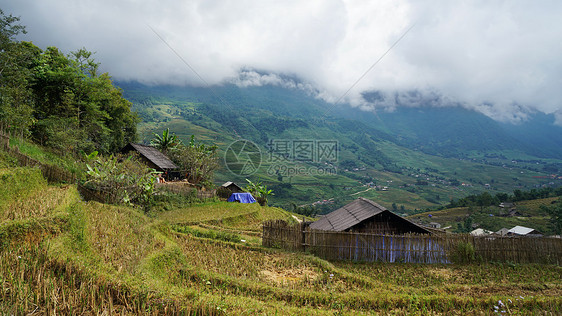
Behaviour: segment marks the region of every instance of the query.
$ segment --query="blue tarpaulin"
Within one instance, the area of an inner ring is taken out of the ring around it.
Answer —
[[[256,202],[255,198],[249,193],[234,193],[229,197],[228,202],[233,202],[248,203],[252,203]]]

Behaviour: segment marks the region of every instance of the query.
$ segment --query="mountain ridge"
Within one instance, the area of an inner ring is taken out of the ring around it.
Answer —
[[[286,205],[293,202],[305,204],[337,196],[342,197],[341,204],[350,199],[350,193],[365,191],[367,185],[373,187],[362,196],[370,198],[385,196],[387,206],[398,196],[380,192],[386,181],[394,181],[397,193],[410,191],[413,200],[404,203],[410,208],[435,207],[454,198],[488,189],[484,184],[501,191],[551,184],[532,176],[545,176],[547,168],[549,173],[562,173],[561,149],[555,148],[541,151],[541,146],[521,137],[526,132],[514,127],[510,131],[505,125],[479,113],[458,107],[397,108],[392,112],[367,112],[341,104],[329,104],[301,90],[268,85],[247,87],[239,87],[233,84],[209,87],[147,86],[134,82],[119,83],[125,98],[129,99],[143,120],[139,129],[146,143],[151,138],[152,132],[168,127],[186,141],[192,133],[199,139],[219,145],[220,150],[225,150],[229,144],[239,139],[251,140],[261,148],[263,160],[267,160],[271,144],[276,140],[335,140],[339,147],[339,157],[334,167],[338,168],[337,174],[330,178],[306,175],[292,176],[266,173],[275,165],[270,161],[264,161],[261,171],[251,176],[259,178],[281,193],[273,199]],[[217,181],[234,180],[245,184],[244,177],[222,170],[217,173]],[[318,161],[308,162],[291,161],[295,165],[321,169],[323,162]],[[534,128],[536,136],[551,130],[546,127],[536,127],[532,122],[522,128]],[[545,140],[543,144],[557,144],[559,136],[554,135],[551,140]],[[419,181],[413,174],[424,174],[430,181]],[[475,185],[456,190],[456,182]],[[330,183],[332,188],[320,189],[315,183]],[[462,164],[465,170],[457,169]]]

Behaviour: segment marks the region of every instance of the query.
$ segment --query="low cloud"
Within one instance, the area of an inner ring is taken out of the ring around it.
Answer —
[[[226,82],[234,84],[240,87],[263,86],[267,85],[278,86],[289,89],[295,89],[303,91],[312,96],[319,97],[320,93],[312,84],[301,82],[299,79],[274,73],[260,72],[253,70],[244,69],[239,72],[236,77],[226,79]]]
[[[560,125],[562,106],[562,21],[559,17],[562,7],[561,1],[544,1],[539,5],[525,1],[477,1],[465,2],[389,0],[381,1],[321,0],[303,1],[216,1],[212,0],[174,1],[103,0],[92,2],[69,0],[36,1],[32,0],[1,1],[4,12],[20,16],[29,33],[20,39],[32,41],[40,47],[56,46],[67,52],[83,47],[96,52],[95,58],[102,63],[102,69],[120,80],[136,80],[150,84],[204,85],[232,82],[240,86],[272,84],[306,91],[329,102],[342,101],[365,110],[392,110],[399,106],[461,106],[479,111],[497,120],[516,122],[526,119],[529,114],[537,111],[555,115]],[[374,64],[412,25],[414,26],[379,63]],[[376,90],[383,98],[371,101],[363,96]],[[359,81],[360,77],[373,65],[375,66]]]

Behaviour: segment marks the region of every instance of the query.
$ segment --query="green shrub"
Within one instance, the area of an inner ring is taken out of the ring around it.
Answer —
[[[456,245],[449,255],[450,262],[461,264],[471,263],[475,261],[475,250],[473,244],[469,242],[460,242],[456,244]]]
[[[213,187],[212,181],[214,172],[220,168],[220,166],[217,152],[218,148],[216,145],[209,146],[202,143],[196,143],[194,139],[194,135],[192,135],[189,143],[185,145],[179,144],[173,149],[167,151],[167,155],[180,167],[180,169],[186,172],[186,178],[190,183],[204,187]]]
[[[274,195],[273,190],[269,189],[266,188],[268,187],[261,182],[262,181],[253,182],[248,179],[245,180],[249,183],[245,189],[246,191],[251,193],[256,199],[257,202],[262,206],[266,206],[268,202],[268,196],[273,195]]]
[[[139,161],[137,156],[130,156],[126,158],[118,155],[114,156],[107,157],[97,156],[86,164],[87,169],[84,184],[87,188],[97,191],[103,192],[107,194],[107,202],[115,204],[134,204],[142,206],[146,211],[150,210],[153,202],[152,198],[154,193],[157,172],[147,167]]]

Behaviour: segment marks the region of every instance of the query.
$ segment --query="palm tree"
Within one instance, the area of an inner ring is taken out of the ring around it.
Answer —
[[[157,134],[153,133],[154,137],[151,141],[152,145],[157,148],[164,153],[171,149],[173,149],[177,147],[181,142],[175,134],[170,134],[169,129],[168,127],[167,129],[163,131],[162,135]]]

